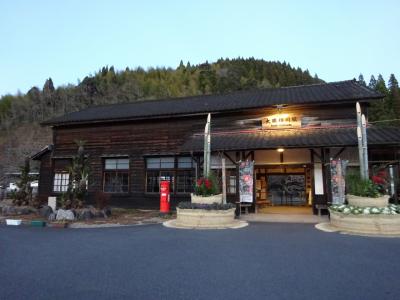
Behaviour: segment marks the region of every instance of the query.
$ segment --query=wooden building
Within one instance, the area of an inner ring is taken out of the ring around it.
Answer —
[[[90,161],[91,169],[89,180],[89,197],[93,198],[94,192],[101,191],[111,194],[111,204],[142,208],[157,208],[159,204],[159,180],[170,180],[172,189],[171,201],[173,205],[180,201],[190,199],[194,179],[202,174],[203,144],[203,132],[207,114],[211,112],[212,120],[211,132],[212,169],[221,170],[221,157],[225,157],[227,162],[227,185],[228,201],[237,200],[236,180],[237,170],[236,165],[241,160],[251,159],[255,161],[255,202],[266,202],[271,205],[312,205],[329,202],[330,192],[329,158],[348,159],[350,167],[358,167],[356,123],[356,102],[360,102],[363,112],[368,116],[369,103],[382,100],[382,95],[354,81],[344,81],[324,84],[235,92],[227,94],[202,96],[128,103],[92,107],[56,118],[42,124],[53,128],[53,144],[34,155],[33,159],[41,161],[39,185],[39,195],[44,199],[51,195],[57,195],[66,190],[69,180],[67,168],[77,149],[76,140],[86,140],[85,149]],[[383,162],[397,164],[399,160],[400,128],[380,128],[370,125],[368,129],[369,158],[372,165]],[[282,189],[282,181],[291,184],[295,191],[287,195]]]

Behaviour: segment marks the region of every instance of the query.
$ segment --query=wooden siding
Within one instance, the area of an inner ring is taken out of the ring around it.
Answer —
[[[51,158],[51,154],[52,153],[48,152],[41,157],[40,166],[39,183],[38,194],[40,201],[44,201],[43,202],[47,201],[47,197],[51,195],[52,194],[53,176],[53,171]]]

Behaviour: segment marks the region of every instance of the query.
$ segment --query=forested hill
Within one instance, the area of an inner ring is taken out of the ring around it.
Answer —
[[[316,76],[311,76],[308,70],[291,67],[287,62],[271,62],[252,58],[246,59],[239,58],[237,59],[221,59],[214,63],[207,62],[197,65],[193,65],[181,63],[176,69],[170,68],[151,68],[147,70],[140,68],[117,71],[112,67],[104,67],[92,76],[88,76],[76,85],[71,85],[55,88],[51,78],[45,82],[43,88],[33,87],[24,95],[11,95],[3,96],[0,102],[0,125],[2,129],[11,129],[24,124],[37,123],[49,118],[94,105],[134,101],[144,99],[155,99],[217,93],[223,93],[238,90],[308,84],[323,82]]]

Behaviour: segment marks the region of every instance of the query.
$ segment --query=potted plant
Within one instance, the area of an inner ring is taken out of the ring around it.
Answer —
[[[348,204],[337,204],[329,207],[330,215],[330,224],[339,231],[349,232],[357,234],[369,234],[392,235],[396,235],[400,234],[400,207],[395,205],[389,205],[388,200],[389,196],[383,194],[387,192],[387,181],[384,177],[384,171],[380,171],[368,179],[362,179],[358,173],[349,173],[346,177],[346,188],[348,193],[346,197]]]
[[[215,176],[211,171],[209,176],[198,179],[194,187],[194,193],[191,194],[191,199],[192,203],[205,204],[222,203],[222,196],[219,192],[217,181]]]
[[[346,185],[347,193],[346,198],[349,204],[353,206],[362,207],[386,207],[388,203],[389,196],[383,194],[387,191],[385,186],[386,180],[382,176],[382,172],[372,176],[372,179],[362,179],[358,173],[349,173],[346,177]]]

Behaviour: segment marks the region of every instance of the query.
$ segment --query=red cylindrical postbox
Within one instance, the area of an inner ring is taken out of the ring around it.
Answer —
[[[170,196],[169,181],[161,181],[160,184],[160,212],[163,213],[169,213],[170,211]]]

